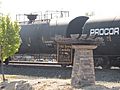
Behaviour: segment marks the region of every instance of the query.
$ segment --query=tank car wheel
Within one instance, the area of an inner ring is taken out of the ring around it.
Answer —
[[[103,56],[103,61],[101,67],[102,65],[102,69],[110,69],[111,67],[109,58],[106,56],[104,58]]]
[[[61,66],[62,68],[66,68],[67,65],[63,64]]]
[[[4,62],[6,66],[7,65],[9,64],[9,60],[5,60]]]
[[[5,65],[8,65],[10,60],[11,60],[11,57],[9,57],[4,61]]]
[[[107,65],[102,65],[102,69],[110,69],[112,67]]]

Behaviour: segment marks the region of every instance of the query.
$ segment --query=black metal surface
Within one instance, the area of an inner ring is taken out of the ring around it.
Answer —
[[[56,36],[65,37],[69,37],[71,33],[72,34],[77,34],[75,33],[81,34],[82,32],[82,28],[85,22],[88,18],[88,17],[81,16],[79,17],[78,17],[69,22],[69,20],[66,24],[63,22],[66,22],[66,19],[64,19],[60,25],[59,22],[60,21],[53,21],[55,22],[52,26],[52,22],[46,23],[32,24],[22,25],[21,27],[21,31],[20,33],[22,41],[22,44],[20,48],[19,53],[26,54],[31,54],[48,53],[56,53],[56,46],[55,48],[54,43],[47,43],[46,45],[46,42],[52,42],[55,38]]]
[[[116,32],[116,34],[106,35],[108,34],[104,35],[97,35],[99,34],[94,35],[94,38],[99,37],[103,39],[104,40],[102,44],[94,51],[94,55],[99,55],[103,56],[105,55],[112,56],[116,56],[114,55],[120,56],[120,50],[119,45],[120,47],[120,40],[119,42],[120,38],[120,35],[119,36]],[[84,26],[83,34],[86,34],[88,38],[90,35],[90,30],[93,29],[103,29],[107,28],[109,29],[114,28],[118,28],[120,29],[120,17],[113,17],[111,18],[104,18],[98,19],[100,18],[95,19],[97,18],[88,19],[85,25]],[[110,32],[112,33],[113,31],[111,30]],[[119,34],[120,34],[120,30],[119,30]],[[106,32],[108,32],[107,30]]]
[[[20,50],[20,53],[35,53],[33,54],[38,53],[54,53],[56,52],[56,48],[52,45],[50,47],[46,45],[46,42],[49,41],[54,41],[51,39],[55,38],[56,35],[66,36],[65,35],[67,25],[56,25],[52,26],[48,23],[44,23],[46,24],[39,24],[23,25],[22,28],[20,35],[21,33],[22,43]]]
[[[77,17],[70,22],[67,28],[66,37],[71,38],[70,34],[77,34],[81,35],[82,33],[83,27],[85,23],[89,18],[85,16],[81,16]]]

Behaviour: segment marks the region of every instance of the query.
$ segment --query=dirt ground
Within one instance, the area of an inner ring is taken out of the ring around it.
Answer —
[[[44,80],[40,80],[42,81],[37,84],[32,86],[36,89],[34,90],[76,90],[78,89],[72,88],[72,87],[70,83],[70,79],[66,80],[51,79],[45,79],[47,80],[43,79]],[[98,82],[100,83],[96,82],[96,86],[92,86],[84,87],[78,90],[94,90],[92,89],[97,90],[105,90],[112,89],[110,90],[115,89],[113,90],[117,89],[115,90],[120,90],[120,86],[119,88],[120,84],[120,83],[112,83]]]
[[[32,85],[33,89],[31,90],[120,90],[120,82],[112,82],[98,81],[100,82],[96,81],[95,84],[95,86],[91,86],[85,87],[78,89],[72,88],[71,83],[71,79],[52,79],[48,78],[47,80],[46,78],[44,79],[45,78],[37,79],[32,78],[28,79],[29,78],[25,79],[16,78],[16,76],[12,75],[13,76],[9,75],[11,76],[6,76],[8,80],[8,82],[22,81],[20,80],[26,81]],[[0,81],[1,83],[2,79],[0,76]],[[0,89],[3,90],[8,90],[6,89]]]
[[[39,81],[37,84],[33,85],[34,89],[37,90],[72,90],[72,88],[70,84],[70,80],[69,79],[67,80],[53,79],[42,79],[37,81]]]
[[[116,83],[110,82],[112,83],[108,82],[96,82],[95,86],[81,87],[83,88],[79,89],[72,88],[71,84],[71,80],[69,79],[65,80],[57,79],[43,79],[39,80],[41,82],[37,82],[39,83],[33,85],[34,89],[37,90],[120,90],[120,83]]]

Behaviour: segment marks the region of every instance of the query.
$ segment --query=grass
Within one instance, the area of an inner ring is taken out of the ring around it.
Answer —
[[[16,79],[17,77],[17,75],[5,75],[5,78],[12,78]],[[2,77],[2,75],[0,75],[0,80]]]
[[[17,79],[17,75],[5,75],[5,79]],[[2,78],[2,73],[0,76],[0,82],[2,82],[3,76]]]

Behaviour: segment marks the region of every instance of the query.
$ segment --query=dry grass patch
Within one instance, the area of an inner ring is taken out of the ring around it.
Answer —
[[[98,82],[97,80],[96,85],[101,85],[105,86],[109,88],[118,87],[120,87],[120,82],[108,82],[102,81],[104,82],[100,81]]]

